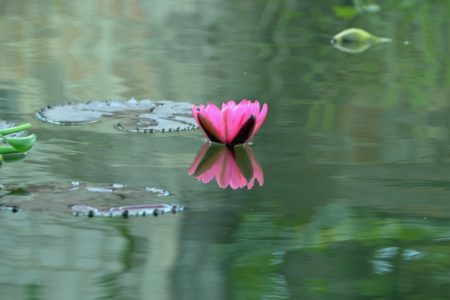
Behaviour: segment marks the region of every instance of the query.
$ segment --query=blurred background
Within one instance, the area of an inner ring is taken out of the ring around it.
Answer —
[[[91,185],[120,183],[132,186],[153,186],[171,191],[168,201],[185,205],[190,209],[177,215],[128,219],[76,218],[62,208],[74,200],[61,195],[41,196],[38,191],[19,198],[24,209],[16,214],[0,211],[0,285],[4,299],[449,299],[450,295],[450,49],[450,1],[403,0],[399,1],[203,0],[179,0],[15,1],[1,0],[0,13],[0,119],[17,124],[31,122],[39,140],[24,161],[5,164],[0,171],[1,185],[41,185],[60,186],[77,180]],[[103,124],[63,127],[43,123],[34,116],[38,108],[73,101],[132,98],[217,103],[230,99],[257,99],[269,105],[269,114],[251,149],[264,172],[264,184],[250,189],[220,189],[215,181],[205,185],[187,173],[204,140],[199,131],[169,134],[136,134],[119,132]],[[378,44],[358,54],[345,53],[331,46],[330,38],[349,27],[358,27],[378,36],[392,38],[392,43]],[[2,204],[9,198],[2,193]]]

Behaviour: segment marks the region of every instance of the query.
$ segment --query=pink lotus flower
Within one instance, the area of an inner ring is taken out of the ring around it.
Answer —
[[[267,104],[263,104],[261,111],[259,101],[252,102],[244,98],[238,105],[232,100],[222,104],[221,109],[209,102],[206,106],[202,104],[197,111],[196,105],[193,105],[192,110],[193,116],[199,126],[203,131],[206,137],[212,142],[221,143],[230,146],[246,143],[252,140],[254,136],[260,128],[266,117],[268,109]]]
[[[246,146],[232,148],[208,144],[204,144],[198,153],[192,165],[189,170],[188,174],[195,177],[200,181],[206,184],[215,178],[220,188],[227,188],[228,186],[235,190],[246,187],[250,190],[254,185],[256,179],[261,187],[264,182],[264,177],[263,170],[254,157],[250,147]]]

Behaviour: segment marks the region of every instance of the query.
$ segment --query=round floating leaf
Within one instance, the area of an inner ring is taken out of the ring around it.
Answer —
[[[183,131],[196,129],[197,125],[192,117],[191,109],[192,103],[163,100],[158,101],[148,100],[137,100],[133,98],[127,101],[113,100],[95,101],[84,103],[69,103],[56,106],[51,106],[38,110],[37,117],[43,121],[57,125],[76,125],[93,123],[108,119],[115,121],[114,128],[123,131],[143,133]]]
[[[103,216],[107,216],[112,213],[115,217],[119,212],[133,215],[139,215],[148,214],[150,210],[159,209],[155,212],[161,214],[167,212],[169,208],[177,212],[183,209],[183,205],[167,204],[161,204],[162,198],[171,198],[169,192],[163,189],[152,187],[130,187],[122,184],[100,185],[90,185],[74,181],[69,184],[45,184],[23,185],[5,185],[0,187],[0,210],[15,207],[21,210],[34,211],[45,211],[55,213],[66,212],[70,210],[78,215],[84,215],[85,209],[89,214],[89,207],[95,208],[95,215]]]
[[[148,204],[130,205],[115,207],[111,207],[104,209],[100,209],[92,206],[80,205],[74,205],[70,206],[71,209],[74,216],[103,217],[122,217],[127,218],[131,216],[148,216],[152,215],[156,217],[162,214],[170,213],[174,214],[178,212],[183,211],[186,207],[175,204],[158,203],[160,204]]]

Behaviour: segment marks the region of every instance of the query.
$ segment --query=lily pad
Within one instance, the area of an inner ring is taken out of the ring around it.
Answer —
[[[28,211],[57,213],[70,212],[76,216],[105,216],[112,217],[121,216],[125,217],[132,216],[158,215],[170,212],[175,213],[184,210],[184,206],[176,204],[159,202],[163,198],[170,198],[171,194],[167,190],[153,187],[129,187],[123,184],[93,185],[73,181],[69,184],[46,184],[24,185],[10,185],[0,186],[0,210],[19,212],[24,210]]]
[[[153,204],[129,205],[117,207],[112,207],[105,209],[100,209],[95,207],[83,205],[74,205],[70,206],[74,216],[103,217],[122,217],[127,218],[131,216],[148,216],[152,215],[156,217],[156,216],[168,213],[174,214],[184,210],[184,206],[182,206],[175,204],[167,204]]]
[[[187,102],[180,102],[164,100],[137,100],[133,98],[127,101],[119,100],[113,100],[95,101],[83,103],[70,103],[54,106],[50,106],[38,110],[36,114],[39,119],[50,124],[61,125],[79,125],[100,122],[107,119],[116,121],[114,126],[117,130],[140,133],[167,132],[193,130],[197,128],[195,121],[192,116],[191,110],[192,104]]]

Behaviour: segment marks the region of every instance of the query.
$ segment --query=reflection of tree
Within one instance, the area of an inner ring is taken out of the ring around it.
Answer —
[[[103,296],[99,299],[138,299],[139,286],[138,285],[139,281],[136,277],[140,272],[139,267],[143,266],[142,262],[145,261],[147,250],[145,247],[145,241],[131,235],[128,228],[120,224],[117,229],[122,237],[124,238],[125,244],[122,255],[122,269],[117,272],[101,275],[97,280],[98,285],[102,288]]]
[[[234,242],[231,254],[230,276],[234,287],[236,299],[262,298],[267,297],[300,299],[305,296],[323,299],[349,299],[353,297],[388,297],[395,294],[397,299],[417,294],[417,299],[424,299],[432,296],[438,299],[446,299],[450,292],[448,285],[449,275],[447,270],[450,265],[450,253],[447,248],[445,238],[449,233],[447,222],[436,220],[424,223],[422,219],[399,219],[394,216],[373,214],[370,210],[357,210],[339,203],[333,203],[323,207],[310,219],[300,225],[290,225],[277,219],[274,215],[260,213],[246,214],[233,236]]]
[[[177,255],[178,250],[175,245],[178,239],[176,223],[171,222],[165,225],[152,225],[152,229],[148,229],[150,220],[140,219],[144,222],[137,222],[134,226],[128,223],[117,224],[115,227],[124,241],[119,261],[121,269],[115,272],[104,273],[96,278],[96,282],[101,291],[101,295],[100,299],[143,299],[147,298],[168,299],[172,299],[172,288],[171,283],[168,279]],[[153,220],[158,222],[161,220]]]
[[[310,269],[318,270],[317,278],[328,282],[329,290],[324,294],[335,297],[341,295],[346,300],[349,295],[342,294],[343,290],[335,285],[337,278],[351,293],[367,296],[385,296],[396,294],[401,298],[411,295],[417,295],[417,299],[428,298],[445,299],[449,294],[448,285],[444,284],[445,280],[436,275],[447,269],[450,263],[450,254],[440,237],[448,235],[448,224],[438,220],[424,223],[422,219],[399,219],[385,215],[378,216],[363,210],[352,210],[342,205],[334,204],[322,209],[312,222],[299,231],[300,235],[295,239],[302,250],[292,253],[294,261],[296,256],[300,259],[299,263],[308,262]],[[305,291],[312,287],[305,285],[296,292]],[[320,270],[320,265],[324,259],[329,262]],[[310,274],[305,274],[306,279],[311,279]],[[319,266],[311,265],[315,260]],[[327,272],[330,267],[333,271]]]
[[[188,300],[207,299],[230,299],[232,288],[228,285],[229,275],[226,269],[227,265],[227,245],[230,239],[230,232],[238,221],[237,216],[225,208],[218,210],[208,209],[208,211],[193,211],[183,225],[180,233],[183,237],[179,244],[180,249],[183,249],[179,254],[177,258],[177,266],[173,269],[173,273],[171,277],[174,299],[184,299]]]
[[[277,226],[271,219],[270,215],[258,214],[246,214],[243,218],[233,237],[234,243],[231,253],[230,279],[233,285],[233,299],[289,299],[289,292],[287,289],[285,276],[280,271],[280,267],[283,263],[286,249],[286,243],[289,239],[289,236],[282,226]]]

